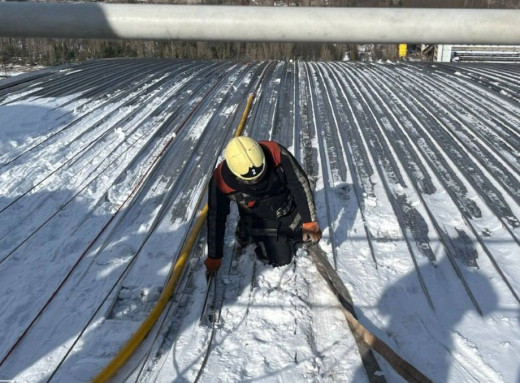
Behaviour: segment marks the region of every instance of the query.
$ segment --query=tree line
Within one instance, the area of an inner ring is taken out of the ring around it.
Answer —
[[[351,58],[355,57],[356,46],[347,44],[293,43],[258,43],[224,42],[220,43],[208,42],[172,41],[135,41],[113,40],[82,40],[27,38],[20,39],[12,38],[1,38],[0,45],[2,65],[13,64],[38,65],[51,66],[92,59],[122,57],[135,57],[140,58],[147,57],[181,59],[216,59],[249,60],[275,59],[280,60],[298,59],[307,60],[342,60],[347,52]]]

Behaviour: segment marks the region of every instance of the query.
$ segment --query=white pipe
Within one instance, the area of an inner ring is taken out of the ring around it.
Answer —
[[[33,37],[172,40],[293,42],[424,43],[520,44],[520,10],[472,9],[386,8],[271,7],[247,6],[223,6],[77,3],[31,3],[1,2],[0,7],[0,37]]]

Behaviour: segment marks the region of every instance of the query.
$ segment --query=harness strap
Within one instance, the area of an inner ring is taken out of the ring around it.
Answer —
[[[236,191],[232,188],[224,181],[222,173],[222,169],[224,164],[224,161],[217,166],[213,173],[213,176],[215,180],[217,188],[223,193],[226,194],[230,194]]]

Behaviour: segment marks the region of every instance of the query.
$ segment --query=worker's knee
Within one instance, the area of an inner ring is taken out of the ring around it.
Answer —
[[[284,237],[261,237],[256,240],[257,247],[256,252],[258,258],[276,267],[285,265],[290,263],[292,260],[294,252],[294,246],[290,240]]]

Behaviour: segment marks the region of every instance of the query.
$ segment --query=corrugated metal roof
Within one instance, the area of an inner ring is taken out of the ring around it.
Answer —
[[[442,321],[453,302],[439,288],[445,282],[459,301],[466,301],[471,308],[453,307],[452,314],[474,310],[487,314],[499,304],[515,308],[520,300],[520,186],[520,69],[519,65],[402,63],[234,62],[209,61],[131,60],[120,59],[89,62],[0,82],[0,111],[19,128],[31,123],[26,132],[3,137],[0,149],[0,178],[3,184],[0,199],[0,272],[14,284],[22,271],[39,295],[14,301],[6,293],[1,301],[3,330],[2,350],[11,350],[3,371],[11,377],[20,372],[17,357],[24,355],[27,367],[76,336],[88,337],[81,331],[96,318],[104,302],[114,296],[114,287],[163,286],[164,272],[142,281],[139,276],[143,269],[171,264],[188,226],[179,226],[175,235],[160,235],[164,222],[176,223],[189,222],[196,213],[205,185],[225,144],[236,126],[248,92],[256,91],[256,99],[245,130],[246,136],[279,141],[294,153],[316,185],[315,196],[325,234],[324,247],[347,284],[355,285],[354,302],[361,305],[365,316],[373,322],[377,317],[369,308],[377,306],[385,283],[392,284],[411,270],[418,290],[409,293],[415,297],[404,311],[422,313],[428,305]],[[52,300],[71,311],[70,300],[80,302],[83,296],[97,296],[98,305],[78,308],[68,326],[41,350],[35,350],[30,341],[18,344],[20,337],[35,339],[53,326],[44,316],[34,322]],[[410,343],[396,343],[397,350],[427,374],[437,371]],[[160,255],[147,250],[151,242],[166,249]],[[407,305],[386,295],[383,305]],[[479,277],[491,283],[493,292],[483,291]],[[64,348],[56,355],[56,364],[69,354]],[[24,308],[15,325],[8,319]],[[27,253],[40,245],[42,254]]]

